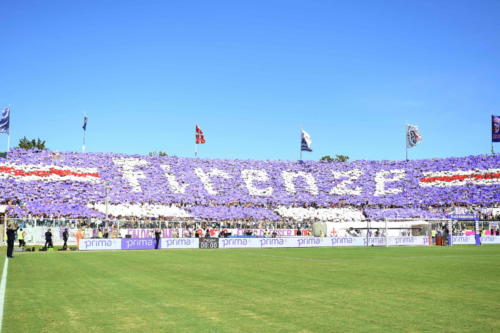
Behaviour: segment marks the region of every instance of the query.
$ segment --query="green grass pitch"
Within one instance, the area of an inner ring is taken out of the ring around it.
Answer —
[[[193,332],[500,332],[498,313],[500,306],[500,246],[457,246],[453,247],[387,248],[344,248],[204,250],[170,250],[148,251],[19,253],[9,263],[2,332]]]

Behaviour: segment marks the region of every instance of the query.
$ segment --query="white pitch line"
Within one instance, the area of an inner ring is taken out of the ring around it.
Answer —
[[[9,258],[5,258],[2,276],[0,284],[0,332],[2,331],[3,321],[4,307],[7,278],[7,274]]]

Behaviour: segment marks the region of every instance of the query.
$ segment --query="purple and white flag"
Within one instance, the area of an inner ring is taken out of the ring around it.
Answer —
[[[0,133],[9,133],[10,115],[10,107],[8,107],[3,110],[1,115],[0,118]]]

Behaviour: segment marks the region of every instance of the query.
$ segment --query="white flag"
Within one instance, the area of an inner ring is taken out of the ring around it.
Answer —
[[[419,131],[419,130],[418,126],[412,125],[407,125],[406,136],[406,143],[408,148],[411,148],[415,146],[420,142],[422,141],[422,137]]]
[[[312,140],[309,134],[303,130],[301,130],[301,151],[305,151],[312,152],[312,146],[311,148],[312,142]]]

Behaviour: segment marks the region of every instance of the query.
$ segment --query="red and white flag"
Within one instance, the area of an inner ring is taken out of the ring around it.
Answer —
[[[441,171],[423,172],[424,177],[420,179],[420,186],[425,187],[434,187],[432,186],[441,187],[461,186],[474,185],[493,185],[500,184],[500,169],[475,169],[471,170]]]
[[[23,181],[69,181],[92,182],[100,182],[100,175],[97,168],[83,168],[49,165],[44,165],[40,164],[36,165],[20,165],[8,163],[0,163],[0,179],[12,178]]]
[[[204,144],[206,142],[204,136],[203,132],[196,124],[196,144]]]

